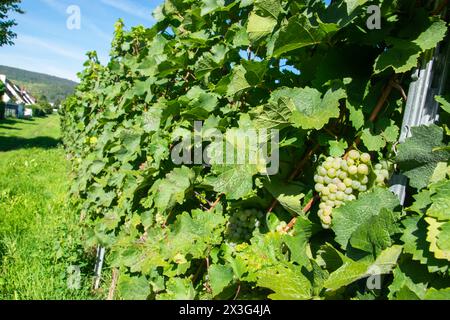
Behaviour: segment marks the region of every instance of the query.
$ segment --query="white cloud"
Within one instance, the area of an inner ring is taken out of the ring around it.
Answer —
[[[105,4],[115,8],[119,10],[139,18],[144,19],[148,21],[153,21],[153,18],[151,14],[152,13],[150,9],[149,8],[137,5],[127,0],[101,0],[101,2]]]
[[[20,44],[33,47],[38,47],[49,51],[60,56],[70,59],[82,62],[86,60],[84,52],[82,50],[69,48],[60,46],[54,43],[49,42],[36,37],[31,36],[22,34],[20,34],[15,42],[18,46]]]
[[[83,16],[83,11],[81,11],[81,28],[85,27],[91,31],[97,36],[102,39],[109,42],[112,40],[112,35],[107,33],[102,30],[96,25],[89,20],[84,14]],[[68,5],[63,4],[61,1],[51,0],[41,0],[45,4],[62,15],[67,15],[67,12],[66,12]]]

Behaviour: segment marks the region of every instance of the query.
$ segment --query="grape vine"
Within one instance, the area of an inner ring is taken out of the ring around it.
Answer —
[[[419,59],[446,39],[447,17],[438,17],[434,7],[419,1],[361,1],[339,0],[327,5],[322,1],[256,0],[234,1],[167,0],[154,11],[155,25],[150,28],[139,26],[127,30],[122,21],[117,21],[108,64],[102,66],[95,53],[90,51],[75,94],[66,101],[61,112],[64,142],[73,170],[71,196],[85,226],[85,247],[101,245],[107,249],[107,265],[116,270],[117,290],[111,290],[116,299],[400,299],[406,296],[424,299],[449,296],[450,281],[448,236],[449,160],[448,98],[437,98],[441,106],[441,122],[411,129],[412,136],[399,145],[398,140],[405,107],[405,92]],[[246,157],[252,149],[245,144],[247,131],[265,132],[261,145],[268,145],[274,131],[278,133],[278,143],[268,148],[272,166],[278,160],[276,174],[267,174],[268,159],[252,163]],[[404,209],[389,189],[389,179],[394,172],[408,176],[410,192]],[[382,29],[367,29],[368,5],[380,5]],[[376,270],[376,276],[386,275],[379,290],[365,286],[369,270]],[[223,151],[233,159],[242,156],[246,161],[223,162]],[[197,151],[215,161],[197,163]],[[187,156],[178,156],[179,146],[184,146]],[[217,135],[223,136],[227,148],[218,143]],[[429,282],[417,285],[425,277]],[[198,131],[195,121],[202,122]]]

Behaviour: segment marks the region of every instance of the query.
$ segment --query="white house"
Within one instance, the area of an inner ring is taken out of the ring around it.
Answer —
[[[5,75],[0,74],[0,81],[4,84],[5,88],[5,94],[1,97],[6,106],[6,116],[14,116],[20,118],[26,116],[32,116],[32,109],[26,107],[36,104],[36,99],[28,92],[25,89],[21,88],[8,79]]]

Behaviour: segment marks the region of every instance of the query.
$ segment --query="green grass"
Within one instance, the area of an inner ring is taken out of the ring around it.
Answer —
[[[38,118],[31,120],[8,119],[0,122],[0,299],[38,300],[43,299],[93,299],[89,287],[91,280],[86,274],[91,273],[92,268],[80,243],[82,233],[76,212],[71,210],[67,194],[68,186],[69,168],[64,155],[64,151],[60,145],[59,116],[53,115],[46,118]],[[82,289],[75,290],[68,287],[68,268],[74,265],[82,269]]]

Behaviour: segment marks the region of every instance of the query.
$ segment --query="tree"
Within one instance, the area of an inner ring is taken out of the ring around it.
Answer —
[[[61,105],[61,99],[57,98],[54,102],[53,108],[54,107],[55,109],[59,109]]]
[[[39,107],[44,113],[45,114],[51,114],[53,110],[53,109],[51,105],[48,101],[48,99],[45,95],[41,95],[39,99],[38,97],[38,103],[37,103]]]
[[[17,25],[16,20],[8,18],[8,14],[11,13],[16,12],[21,14],[24,13],[19,6],[21,0],[1,0],[0,5],[0,47],[6,45],[13,45],[13,40],[17,35],[10,29]]]

